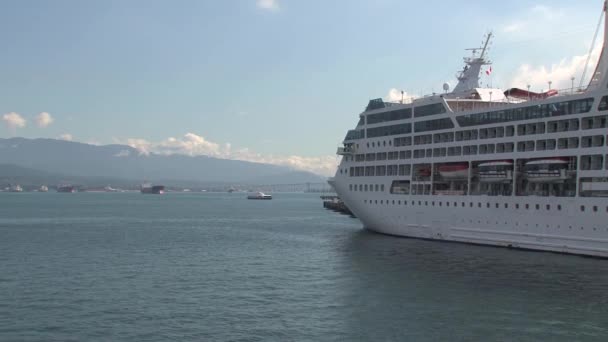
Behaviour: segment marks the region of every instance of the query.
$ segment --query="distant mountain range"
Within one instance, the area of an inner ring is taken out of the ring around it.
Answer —
[[[102,146],[52,139],[9,138],[0,140],[0,182],[9,183],[19,181],[32,183],[37,180],[47,183],[52,181],[59,182],[100,183],[118,183],[133,182],[140,183],[146,180],[153,182],[192,184],[230,183],[247,184],[276,184],[317,183],[326,182],[324,177],[308,172],[294,170],[280,166],[242,161],[222,159],[203,156],[169,155],[150,154],[142,156],[137,149],[124,145],[108,145]]]

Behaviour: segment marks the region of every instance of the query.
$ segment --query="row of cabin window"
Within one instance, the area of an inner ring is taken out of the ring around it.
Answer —
[[[349,177],[362,177],[385,176],[411,176],[411,164],[393,164],[391,165],[380,165],[376,166],[356,167],[349,167]]]
[[[481,125],[491,123],[514,121],[563,115],[589,112],[594,99],[584,99],[553,104],[539,105],[522,108],[503,110],[499,111],[461,116],[457,118],[461,126]],[[541,134],[548,132],[554,132],[578,130],[578,119],[549,121],[547,128],[544,123],[518,125],[518,135]],[[387,136],[410,133],[412,129],[411,124],[402,124],[367,129],[367,137]],[[390,112],[375,114],[368,116],[368,124],[411,118],[411,110],[405,109]],[[448,118],[415,123],[415,131],[420,132],[453,128],[453,122]],[[507,126],[505,132],[504,127],[499,127],[480,130],[480,139],[508,136],[513,136],[513,126]],[[608,116],[603,115],[583,119],[582,129],[608,128]],[[423,110],[416,117],[446,112],[441,103],[424,107],[434,108],[427,113],[422,114]],[[359,139],[365,136],[365,132],[349,132],[346,140]],[[599,110],[606,110],[604,103],[608,101],[605,95],[600,103]],[[476,138],[467,139],[467,135],[463,134],[463,140],[471,140]],[[455,138],[459,142],[459,135]]]
[[[516,108],[512,108],[489,112],[464,115],[455,117],[461,127],[483,125],[497,123],[538,119],[550,117],[574,114],[586,113],[590,111],[593,105],[593,98],[538,105]]]
[[[349,184],[349,190],[351,191],[355,191],[364,192],[362,191],[369,192],[384,192],[384,184],[355,184]]]
[[[445,207],[459,207],[458,202],[426,201],[416,201],[412,200],[410,202],[412,206],[418,205],[419,206],[436,206],[442,207],[445,202]],[[537,210],[541,210],[542,206],[539,204],[535,204],[533,208],[530,204],[519,205],[521,204],[517,203],[513,206],[517,209],[524,209],[529,210],[533,209]],[[390,204],[389,200],[364,200],[364,203],[384,204],[385,201],[387,205]],[[492,208],[501,209],[501,203],[494,203],[493,207],[490,202],[485,202],[485,208]],[[599,206],[591,206],[591,210],[594,212],[599,212]],[[552,210],[552,205],[546,204],[543,208],[548,211]],[[582,212],[586,211],[586,205],[581,205],[578,209]],[[392,200],[393,205],[397,204],[401,206],[401,200]],[[509,203],[503,203],[502,207],[506,209],[510,208]],[[562,210],[562,205],[559,204],[555,206],[559,212]],[[484,207],[481,202],[477,202],[477,208],[481,208]],[[469,207],[471,208],[475,207],[474,202],[469,202]],[[466,203],[462,201],[460,207],[466,207]],[[403,200],[403,205],[408,205],[408,201]],[[606,211],[608,214],[608,207],[606,207]],[[398,193],[401,194],[410,194],[408,193]]]
[[[446,148],[438,148],[420,149],[412,151],[398,151],[362,154],[355,155],[355,162],[408,159],[413,158],[417,159],[422,158],[453,156],[484,154],[503,153],[510,153],[515,151],[515,143],[498,143],[496,144],[487,144],[464,146],[458,146]],[[571,149],[582,148],[599,147],[603,146],[607,140],[604,135],[596,135],[594,136],[587,136],[579,138],[575,137],[555,139],[549,139],[533,141],[522,141],[517,143],[517,152],[521,152],[542,151],[558,149]]]

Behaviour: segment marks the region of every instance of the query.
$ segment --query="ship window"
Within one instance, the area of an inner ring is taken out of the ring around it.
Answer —
[[[381,184],[381,191],[384,192],[384,184]]]
[[[519,209],[519,205],[517,202],[515,205],[516,209]]]
[[[375,114],[371,114],[367,116],[367,124],[369,125],[383,122],[400,120],[407,119],[411,118],[412,110],[411,108],[402,109],[396,110]]]
[[[462,201],[461,206],[464,207],[466,206],[464,201],[463,203]]]
[[[450,206],[450,202],[446,202],[446,206],[449,207]]]
[[[415,122],[414,126],[415,132],[424,132],[455,128],[451,118],[443,118],[439,119],[424,121]]]
[[[411,123],[402,124],[385,126],[373,128],[367,128],[367,138],[381,137],[395,135],[406,134],[411,133]]]
[[[540,205],[538,204],[535,205],[536,210],[540,210]]]
[[[368,186],[369,185],[365,184],[364,189],[365,192],[368,192]]]
[[[529,204],[526,204],[525,207],[527,209],[529,209]]]
[[[601,99],[600,103],[597,110],[602,111],[608,110],[608,96],[603,96]]]
[[[481,208],[481,206],[482,206],[480,202],[478,202],[478,207]]]
[[[563,210],[562,209],[562,206],[561,205],[557,205],[558,212],[559,211]]]
[[[583,213],[585,211],[585,207],[586,206],[582,205],[581,204],[580,209]]]
[[[414,108],[414,117],[421,117],[439,114],[447,112],[446,111],[446,110],[442,103],[434,103],[436,104],[424,105],[426,106],[421,106]]]
[[[495,206],[498,210],[499,207],[499,203],[496,203]]]
[[[490,203],[486,203],[486,207],[489,208],[490,208]]]
[[[509,207],[508,203],[504,203],[504,207],[505,209]]]
[[[551,208],[549,204],[546,205],[546,210],[550,210]]]
[[[593,211],[596,212],[598,211],[598,207],[597,206],[593,206]]]

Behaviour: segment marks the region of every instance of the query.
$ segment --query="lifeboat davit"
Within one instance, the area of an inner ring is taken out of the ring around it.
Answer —
[[[438,171],[442,178],[446,180],[467,179],[469,172],[468,173],[469,167],[468,163],[456,163],[452,164],[446,164],[438,166]]]

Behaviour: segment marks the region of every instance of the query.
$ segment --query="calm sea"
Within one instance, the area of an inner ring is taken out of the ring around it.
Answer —
[[[358,220],[323,210],[317,194],[276,194],[273,201],[247,201],[242,194],[169,194],[161,196],[120,193],[86,193],[68,194],[46,193],[0,193],[0,341],[440,341],[608,341],[608,260],[388,237],[363,231]]]

